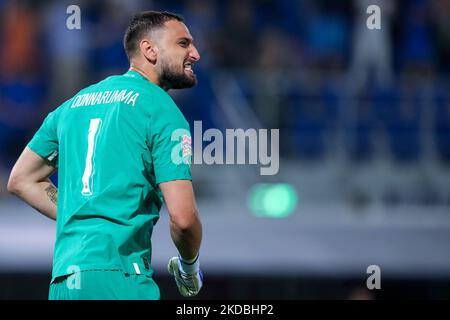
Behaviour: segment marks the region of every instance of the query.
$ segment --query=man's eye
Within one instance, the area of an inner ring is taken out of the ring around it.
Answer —
[[[188,45],[189,44],[185,41],[183,41],[179,43],[182,47],[187,47]]]

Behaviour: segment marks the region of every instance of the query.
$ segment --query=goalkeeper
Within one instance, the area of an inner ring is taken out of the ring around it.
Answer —
[[[130,69],[125,74],[113,76],[82,90],[48,115],[15,164],[8,183],[8,190],[49,218],[56,220],[56,236],[49,299],[160,299],[160,291],[152,276],[151,259],[151,235],[164,200],[170,216],[170,233],[180,255],[169,260],[168,268],[182,296],[195,296],[202,287],[202,276],[199,266],[199,252],[202,230],[196,207],[190,173],[191,141],[189,126],[183,115],[167,93],[169,89],[189,88],[197,84],[193,66],[200,58],[189,32],[180,16],[165,12],[146,11],[136,14],[131,20],[124,37],[124,47],[130,62]],[[48,178],[58,169],[58,189]]]

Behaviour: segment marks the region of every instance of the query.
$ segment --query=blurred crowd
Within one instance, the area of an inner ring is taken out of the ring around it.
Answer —
[[[213,85],[215,75],[221,70],[233,75],[263,126],[285,130],[282,154],[315,159],[326,155],[337,131],[342,132],[351,159],[366,159],[376,152],[379,140],[385,141],[385,145],[398,161],[416,161],[431,144],[439,159],[450,161],[450,94],[448,77],[450,70],[450,0],[343,0],[337,1],[315,0],[188,0],[172,1],[110,0],[44,1],[0,0],[0,167],[5,175],[46,114],[82,88],[112,74],[125,73],[128,64],[122,45],[123,34],[132,13],[141,10],[166,10],[181,13],[186,20],[202,57],[195,69],[199,79],[199,86],[174,97],[189,120],[203,120],[206,125],[220,127],[214,113],[217,97]],[[81,30],[70,30],[66,27],[67,7],[75,3],[81,8]],[[368,30],[366,7],[375,3],[381,7],[381,30]]]

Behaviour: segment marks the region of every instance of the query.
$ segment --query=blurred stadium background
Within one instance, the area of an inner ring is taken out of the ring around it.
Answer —
[[[0,290],[0,299],[46,299],[50,277],[55,224],[6,193],[6,183],[12,165],[47,113],[82,88],[111,74],[124,73],[128,66],[122,46],[123,33],[131,14],[142,9],[174,11],[184,16],[203,58],[195,67],[200,83],[195,89],[170,92],[190,122],[201,119],[204,128],[280,128],[280,172],[274,176],[260,176],[257,165],[193,165],[192,170],[204,231],[201,259],[206,278],[205,287],[199,298],[352,299],[415,298],[450,298],[450,37],[450,0],[342,0],[338,1],[300,0],[85,1],[81,0],[44,1],[0,0]],[[163,212],[153,234],[155,279],[160,285],[163,298],[180,298],[165,269],[166,260],[176,252],[169,238],[167,214]],[[381,6],[381,30],[368,30],[366,9],[371,3]],[[381,267],[381,290],[366,290],[367,268],[370,264]],[[81,30],[68,30],[66,9],[71,3],[81,7]]]

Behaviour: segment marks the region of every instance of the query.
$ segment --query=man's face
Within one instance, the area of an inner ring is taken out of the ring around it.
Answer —
[[[200,59],[199,53],[193,44],[193,39],[184,23],[175,20],[171,20],[165,23],[165,28],[161,29],[161,35],[158,44],[159,49],[158,66],[160,85],[165,89],[179,89],[192,87],[197,83],[197,79],[192,67],[194,63]]]

